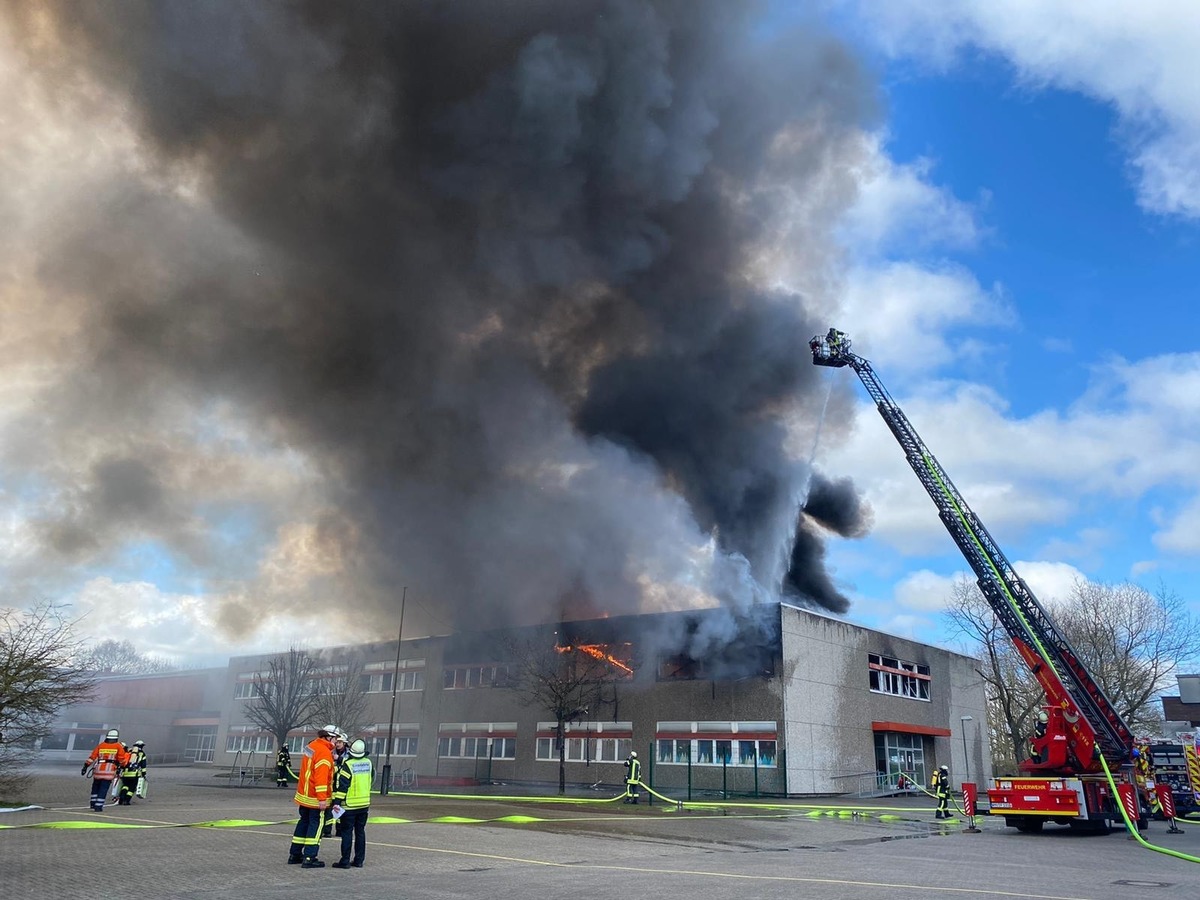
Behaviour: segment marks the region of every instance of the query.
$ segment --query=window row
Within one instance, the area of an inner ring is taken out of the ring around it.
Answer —
[[[624,762],[632,748],[631,738],[593,738],[567,737],[563,739],[564,759],[570,762]],[[559,757],[556,738],[550,737],[538,737],[536,745],[536,759],[540,761],[557,761]]]
[[[662,764],[693,764],[691,765],[776,767],[777,741],[761,739],[658,739],[657,744],[657,761]]]
[[[657,763],[723,766],[776,767],[776,741],[760,739],[743,740],[723,739],[659,739],[657,743]],[[442,737],[438,740],[438,757],[450,759],[516,759],[516,737]],[[567,762],[597,762],[622,763],[633,749],[630,738],[586,738],[568,737],[563,740],[564,757]],[[275,749],[273,736],[264,734],[228,734],[225,752],[269,753]],[[419,745],[417,736],[393,736],[392,757],[416,757]],[[541,761],[558,761],[557,740],[552,737],[538,737],[536,744],[536,760]],[[369,754],[377,760],[387,756],[387,736],[366,738]],[[301,754],[312,736],[290,736],[286,745],[292,754]]]
[[[443,689],[461,689],[483,687],[499,687],[508,685],[510,678],[509,666],[501,664],[449,667],[443,669]]]
[[[361,675],[359,681],[361,692],[368,693],[391,692],[395,683],[397,691],[420,691],[424,689],[425,681],[423,670],[400,672],[399,678],[395,680],[393,672]]]
[[[438,754],[439,758],[496,759],[516,759],[516,737],[440,737],[438,743]]]
[[[232,734],[227,734],[226,752],[234,753],[239,752],[266,753],[276,750],[274,736],[267,734]],[[302,744],[298,751],[302,749]]]
[[[252,699],[261,696],[259,690],[259,682],[247,681],[245,682],[239,682],[235,684],[234,699]]]

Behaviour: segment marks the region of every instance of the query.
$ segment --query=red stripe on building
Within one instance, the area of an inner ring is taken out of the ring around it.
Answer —
[[[875,721],[871,723],[872,732],[894,732],[939,737],[949,737],[953,734],[950,729],[905,723],[881,721]]]

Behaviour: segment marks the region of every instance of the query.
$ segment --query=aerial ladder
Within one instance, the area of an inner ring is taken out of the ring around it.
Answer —
[[[831,328],[825,336],[814,336],[810,342],[814,365],[853,368],[903,451],[908,462],[937,507],[940,518],[976,576],[978,585],[1018,652],[1045,692],[1046,720],[1031,742],[1032,755],[1019,765],[1023,775],[996,777],[988,791],[990,813],[1005,816],[1006,824],[1026,832],[1038,832],[1047,821],[1105,834],[1119,815],[1106,770],[1110,770],[1116,783],[1131,783],[1133,735],[1129,727],[970,507],[880,380],[868,360],[851,352],[851,342],[844,332]]]

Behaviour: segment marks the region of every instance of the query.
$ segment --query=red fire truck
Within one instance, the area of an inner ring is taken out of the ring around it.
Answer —
[[[1111,785],[1132,784],[1134,737],[1127,723],[1088,672],[1068,642],[969,506],[875,373],[869,361],[851,352],[851,342],[845,333],[831,327],[827,334],[815,336],[810,342],[814,365],[852,368],[863,383],[912,468],[936,506],[942,522],[975,573],[980,590],[1045,693],[1046,728],[1032,740],[1032,757],[1020,762],[1021,775],[996,777],[987,792],[991,814],[1004,816],[1006,825],[1024,832],[1039,832],[1046,822],[1068,825],[1082,831],[1107,834],[1120,813]],[[1144,821],[1149,809],[1143,797],[1138,803],[1138,818]]]

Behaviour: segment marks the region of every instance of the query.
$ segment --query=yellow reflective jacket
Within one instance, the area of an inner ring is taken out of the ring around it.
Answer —
[[[369,806],[373,776],[373,767],[370,759],[366,756],[360,757],[347,756],[339,765],[333,799],[348,809],[361,809]]]

